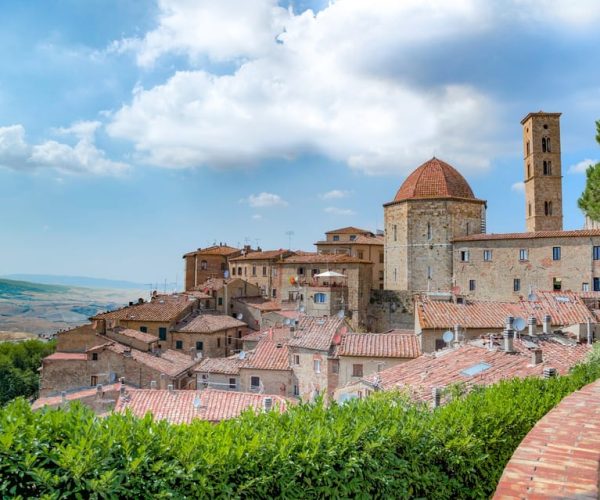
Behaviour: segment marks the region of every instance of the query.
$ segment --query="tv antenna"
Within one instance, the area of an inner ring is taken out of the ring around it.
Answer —
[[[292,236],[295,234],[293,230],[289,230],[285,232],[288,238],[288,250],[291,250],[291,244]]]

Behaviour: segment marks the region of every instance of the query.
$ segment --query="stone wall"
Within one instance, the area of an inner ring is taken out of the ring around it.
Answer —
[[[260,378],[264,394],[271,394],[285,396],[293,396],[293,376],[291,370],[263,370],[248,368],[242,368],[240,371],[240,390],[243,392],[257,391],[251,388],[251,378],[255,376]]]
[[[351,382],[357,381],[372,374],[392,367],[410,360],[405,358],[381,358],[344,356],[339,358],[339,377],[337,385],[334,390]],[[353,365],[362,365],[362,376],[353,376]]]
[[[59,332],[56,336],[56,350],[59,352],[84,352],[88,349],[106,342],[106,340],[97,336],[96,332],[91,324],[88,324],[69,330],[63,332]]]
[[[241,339],[247,330],[246,328],[230,328],[232,329],[222,330],[217,332],[207,333],[181,332],[173,331],[171,334],[171,344],[169,348],[175,350],[181,350],[187,353],[193,348],[196,348],[196,342],[203,342],[203,349],[197,351],[204,357],[217,358],[230,356],[234,351],[241,349]],[[177,341],[181,341],[182,345],[181,349],[177,348]]]
[[[408,329],[412,330],[414,327],[414,302],[412,294],[407,291],[373,291],[367,311],[367,328],[369,332],[381,333],[393,329]]]

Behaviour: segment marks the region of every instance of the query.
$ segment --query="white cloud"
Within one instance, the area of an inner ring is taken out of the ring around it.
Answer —
[[[104,151],[97,148],[95,144],[95,133],[101,124],[97,122],[78,122],[67,128],[56,129],[57,134],[74,136],[78,139],[74,146],[52,140],[49,140],[39,144],[32,145],[27,142],[25,136],[25,128],[21,125],[13,125],[0,128],[0,166],[16,170],[30,170],[38,168],[51,168],[64,173],[89,173],[99,175],[114,175],[122,173],[130,167],[126,163],[116,162],[106,158]]]
[[[110,135],[132,141],[142,160],[157,166],[183,168],[207,165],[224,168],[252,165],[266,159],[289,159],[305,153],[322,155],[366,173],[407,173],[434,153],[465,170],[488,168],[492,152],[498,150],[496,128],[500,120],[489,120],[489,116],[501,116],[501,107],[495,99],[459,78],[434,82],[428,87],[414,85],[406,75],[393,73],[399,61],[410,61],[415,52],[488,32],[519,21],[523,26],[539,25],[568,30],[600,18],[600,2],[585,0],[585,7],[574,9],[558,0],[549,0],[552,8],[533,0],[512,0],[500,3],[471,0],[402,0],[346,0],[333,2],[316,14],[309,10],[299,14],[278,7],[276,0],[171,0],[160,0],[157,27],[139,39],[128,39],[116,46],[135,51],[139,65],[151,65],[164,54],[186,55],[196,69],[206,58],[234,63],[230,75],[197,69],[176,72],[162,84],[149,88],[135,88],[131,102],[114,113],[107,129]]]
[[[523,181],[519,181],[512,184],[511,189],[514,192],[520,193],[524,193],[525,191],[525,184]]]
[[[261,220],[263,218],[261,214],[253,214],[252,217],[253,220]]]
[[[323,210],[327,213],[334,215],[340,215],[345,216],[354,215],[356,214],[353,210],[349,209],[344,209],[336,207],[327,207]]]
[[[568,169],[568,174],[581,174],[581,173],[585,174],[587,169],[590,165],[594,165],[600,162],[600,160],[596,159],[584,159],[578,163],[570,166]]]
[[[344,198],[350,195],[352,191],[334,189],[334,190],[329,191],[318,196],[320,197],[320,198],[324,200],[339,199]]]
[[[289,204],[278,195],[272,193],[262,192],[257,195],[252,194],[246,198],[239,201],[243,203],[247,203],[250,207],[255,208],[263,208],[277,206],[286,206]]]

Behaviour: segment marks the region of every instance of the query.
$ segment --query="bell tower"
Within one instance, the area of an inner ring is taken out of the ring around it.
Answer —
[[[524,163],[524,174],[526,201],[526,231],[531,232],[555,230],[563,230],[562,193],[562,180],[560,134],[560,119],[561,113],[546,113],[541,111],[534,113],[529,113],[521,122],[523,129]]]

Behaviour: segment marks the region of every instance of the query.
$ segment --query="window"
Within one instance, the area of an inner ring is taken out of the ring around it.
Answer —
[[[476,281],[474,280],[469,280],[469,290],[471,291],[475,291],[476,287]]]
[[[321,369],[321,364],[320,360],[313,360],[313,365],[314,371],[315,373],[319,373],[321,372],[320,367]]]
[[[470,231],[470,224],[468,221],[466,224],[466,235],[469,235]]]
[[[299,396],[300,394],[299,389],[297,385],[294,385],[294,387],[293,392],[294,396]]]
[[[242,338],[242,330],[238,330],[237,334],[237,338],[240,339]]]
[[[219,337],[217,337],[217,348],[220,348],[221,346],[221,338]]]
[[[360,250],[361,251],[357,251],[357,255],[358,259],[363,259],[364,257],[364,251]]]
[[[582,291],[584,292],[588,292],[589,290],[589,283],[582,283]]]
[[[297,274],[300,276],[303,276],[304,274],[304,269],[303,267],[299,267],[297,270]]]
[[[227,344],[230,345],[231,345],[232,341],[232,337],[231,336],[227,336]]]
[[[236,268],[234,267],[232,267],[232,275],[235,276],[236,274]]]
[[[183,349],[183,341],[179,340],[177,340],[175,344],[176,349]]]
[[[562,288],[562,282],[561,278],[553,278],[553,290],[558,291],[560,291]]]
[[[148,331],[146,326],[140,326],[140,332],[147,333],[147,331]]]
[[[201,270],[207,270],[208,266],[208,264],[206,260],[202,260],[201,263]]]
[[[397,225],[393,225],[393,241],[397,241]]]
[[[353,364],[353,369],[352,376],[355,377],[362,377],[363,375],[363,365],[361,364]]]
[[[427,239],[430,240],[432,239],[432,228],[431,223],[428,222],[427,225]]]
[[[435,349],[436,351],[442,349],[446,348],[446,344],[444,340],[442,339],[435,339]]]
[[[355,235],[350,235],[349,239],[351,240],[349,241],[355,241],[357,236]]]
[[[221,306],[223,305],[223,299],[224,298],[220,297],[218,299],[218,305]]]
[[[547,201],[545,202],[544,203],[544,213],[547,217],[549,214],[549,205]]]
[[[430,280],[432,279],[432,268],[433,267],[429,266],[427,268],[427,279]]]
[[[529,203],[528,208],[528,214],[531,218],[532,214],[532,210],[531,203]]]
[[[547,138],[546,140],[547,148],[547,152],[551,152],[551,142],[550,138]]]
[[[203,351],[203,342],[201,341],[196,341],[196,350],[199,351]]]
[[[267,276],[267,268],[268,267],[264,266],[262,268],[262,276],[265,277]]]
[[[593,249],[593,260],[600,260],[600,246],[594,246]]]
[[[319,269],[312,269],[312,275],[313,277],[318,274],[319,274]]]
[[[275,298],[277,297],[277,292],[275,288],[273,288],[272,291],[272,297]]]
[[[164,341],[166,341],[167,337],[167,328],[165,327],[159,327],[159,340]]]
[[[273,267],[271,272],[273,277],[276,277],[277,275],[277,268],[275,267]]]
[[[91,376],[91,386],[97,386],[98,384],[98,380],[97,376],[93,375],[95,376]]]
[[[528,250],[526,249],[520,249],[519,252],[519,260],[522,261],[527,261],[528,259]]]
[[[516,278],[513,281],[513,291],[515,292],[519,292],[521,288],[521,284],[520,279]]]
[[[542,139],[542,152],[547,152],[547,142],[545,137],[543,138]]]
[[[384,278],[384,271],[380,270],[379,273],[379,280],[383,280]]]
[[[460,252],[460,258],[461,262],[469,262],[469,251],[467,250],[463,250],[461,251]]]
[[[561,259],[561,247],[553,247],[552,252],[552,259],[556,261]]]
[[[96,361],[97,359],[98,361],[98,353],[92,353],[92,360]]]
[[[256,267],[254,264],[252,267],[252,276],[256,276]]]
[[[229,378],[229,388],[232,389],[236,389],[237,383],[235,378]]]
[[[526,155],[529,155],[530,153],[530,143],[528,140],[526,143]]]
[[[317,303],[325,303],[327,297],[325,293],[318,292],[320,293],[314,293],[314,302]]]
[[[244,272],[244,276],[247,276],[247,270],[248,266],[244,266],[243,270]]]
[[[530,178],[531,176],[530,165],[528,162],[527,167],[527,178]]]
[[[593,287],[594,291],[600,291],[600,278],[594,277],[593,280]]]
[[[492,250],[484,250],[483,253],[483,260],[488,262],[492,260]]]
[[[333,235],[333,236],[332,240],[334,241],[338,241],[340,240],[340,236],[338,235]]]
[[[294,366],[295,365],[300,365],[300,356],[296,354],[293,357]]]
[[[379,254],[379,263],[382,264],[384,263],[384,254],[385,253],[381,252]]]
[[[252,376],[250,381],[251,389],[259,389],[261,384],[260,379],[260,377],[256,376]]]
[[[237,268],[238,270],[238,275],[241,276],[242,274],[242,270],[241,266]]]
[[[543,163],[543,174],[546,175],[552,175],[552,168],[551,161],[547,160],[544,160]]]

